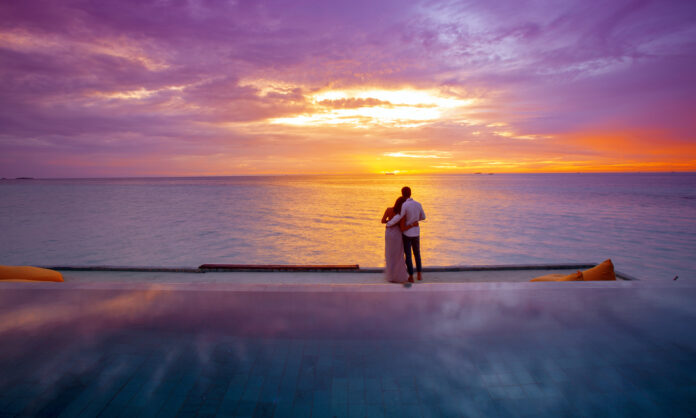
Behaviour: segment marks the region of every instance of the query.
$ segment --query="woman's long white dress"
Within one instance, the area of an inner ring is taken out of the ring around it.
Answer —
[[[402,233],[399,224],[402,215],[398,214],[388,222],[385,233],[385,269],[384,271],[386,280],[392,282],[402,283],[407,281],[408,277],[404,256]]]

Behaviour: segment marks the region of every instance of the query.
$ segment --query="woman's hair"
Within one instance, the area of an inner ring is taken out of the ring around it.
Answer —
[[[400,214],[402,205],[407,199],[406,197],[402,196],[400,196],[396,201],[393,207],[393,210],[395,214]]]

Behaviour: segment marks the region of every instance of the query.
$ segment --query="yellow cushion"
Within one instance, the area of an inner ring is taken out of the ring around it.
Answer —
[[[57,271],[42,268],[27,266],[0,266],[0,281],[7,280],[22,280],[33,281],[62,282],[64,281],[62,275]]]
[[[556,273],[538,277],[534,278],[529,281],[533,282],[564,281],[582,281],[583,277],[582,273],[578,271],[578,272],[567,275]]]
[[[582,272],[583,280],[588,281],[597,281],[616,280],[613,263],[609,258],[607,260],[592,268]]]

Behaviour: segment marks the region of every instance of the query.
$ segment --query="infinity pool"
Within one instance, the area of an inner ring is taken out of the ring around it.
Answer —
[[[0,416],[220,416],[269,417],[292,416],[428,417],[433,416],[693,416],[696,412],[696,335],[694,331],[696,286],[677,282],[662,284],[618,283],[590,283],[417,285],[410,289],[393,286],[257,286],[216,284],[101,286],[61,284],[0,283]]]

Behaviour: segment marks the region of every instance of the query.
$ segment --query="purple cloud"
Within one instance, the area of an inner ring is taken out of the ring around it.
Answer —
[[[398,142],[422,149],[455,153],[465,144],[481,144],[481,150],[513,145],[520,150],[520,159],[562,152],[563,138],[601,130],[608,132],[647,129],[665,136],[663,147],[675,142],[694,144],[696,78],[696,7],[690,1],[612,1],[602,3],[533,1],[488,2],[482,1],[360,2],[201,1],[87,1],[59,2],[30,0],[0,4],[0,76],[4,85],[0,104],[0,176],[24,175],[28,169],[43,173],[80,172],[78,168],[55,170],[43,159],[47,154],[62,155],[75,166],[76,156],[127,160],[131,154],[150,155],[140,166],[127,165],[121,175],[146,173],[148,164],[163,164],[158,156],[181,157],[219,154],[220,149],[253,159],[259,149],[281,161],[296,151],[335,153],[335,137],[363,147],[354,152],[383,154],[349,127],[302,129],[274,124],[272,120],[365,108],[385,108],[392,105],[382,98],[345,97],[315,102],[312,97],[317,91],[367,88],[436,90],[456,98],[477,100],[458,114],[447,113],[446,119],[413,125],[408,130],[374,126],[371,131],[389,147]],[[86,168],[83,175],[99,175],[99,168]],[[284,138],[288,146],[280,146],[268,138]],[[528,140],[555,136],[554,141]],[[363,125],[371,119],[355,116]],[[9,164],[21,158],[29,164]]]

